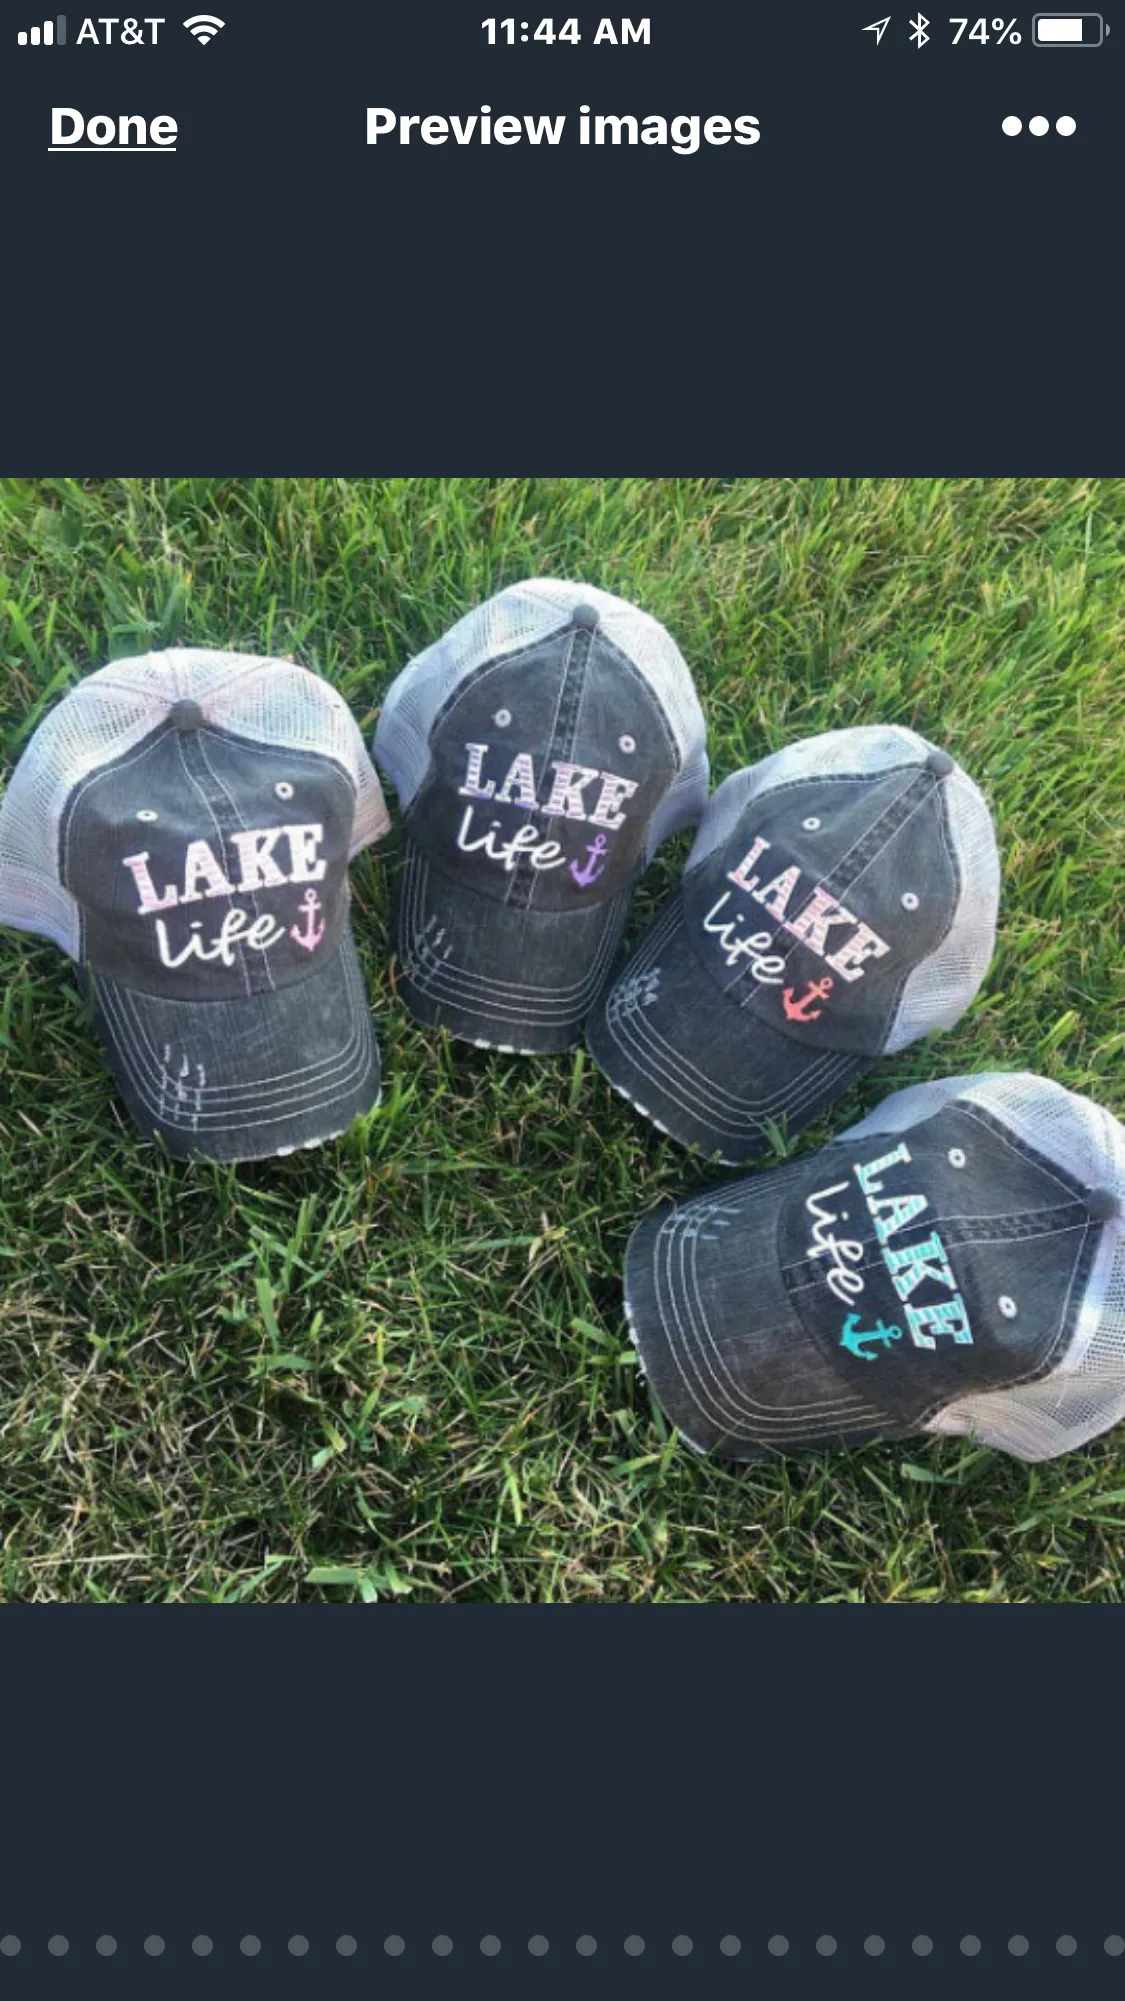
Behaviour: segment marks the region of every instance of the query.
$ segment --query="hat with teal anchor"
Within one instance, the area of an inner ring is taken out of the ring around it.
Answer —
[[[626,1259],[626,1311],[645,1375],[664,1412],[694,1448],[738,1460],[927,1432],[970,1436],[1032,1462],[1081,1445],[1125,1417],[1125,1130],[1107,1110],[1028,1073],[989,1073],[903,1089],[819,1153],[711,1190],[644,1219],[631,1236]]]

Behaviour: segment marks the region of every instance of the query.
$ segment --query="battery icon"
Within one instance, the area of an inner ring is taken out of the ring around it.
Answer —
[[[1102,44],[1105,31],[1103,18],[1100,13],[1085,12],[1064,14],[1037,14],[1033,16],[1033,41],[1035,46],[1055,48],[1076,47],[1096,47]]]

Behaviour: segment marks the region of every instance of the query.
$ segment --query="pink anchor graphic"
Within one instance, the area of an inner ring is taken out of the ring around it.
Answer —
[[[599,857],[605,854],[608,846],[607,837],[603,834],[598,834],[594,842],[586,848],[586,852],[590,859],[581,870],[573,860],[569,866],[569,871],[577,886],[582,887],[588,886],[604,872],[604,865],[595,866]]]
[[[795,1000],[793,988],[785,988],[782,995],[784,1010],[788,1019],[801,1022],[811,1022],[820,1018],[822,1009],[812,1007],[813,1001],[826,998],[835,984],[830,976],[820,980],[811,982],[805,993]]]
[[[303,932],[295,926],[290,928],[289,934],[296,943],[311,953],[315,950],[325,935],[326,926],[322,923],[318,925],[315,922],[316,913],[323,906],[315,890],[310,888],[302,900],[301,907],[306,913],[306,927]]]

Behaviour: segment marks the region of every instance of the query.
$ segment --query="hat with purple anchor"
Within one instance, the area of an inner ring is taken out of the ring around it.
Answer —
[[[116,662],[82,680],[37,728],[10,781],[0,811],[0,921],[46,935],[81,965],[112,1072],[135,1122],[177,1155],[235,1161],[291,1151],[334,1135],[379,1101],[380,1064],[349,921],[348,861],[388,825],[381,789],[347,704],[323,679],[291,662],[226,652],[175,650]]]
[[[673,1138],[736,1165],[768,1146],[770,1125],[795,1133],[821,1114],[879,1057],[960,1019],[984,979],[994,949],[1000,866],[992,820],[981,792],[949,754],[902,726],[875,726],[834,731],[795,743],[727,779],[710,798],[677,894],[655,921],[586,1027],[589,1048],[612,1084]]]
[[[397,888],[394,924],[402,996],[416,1017],[478,1044],[530,1053],[570,1048],[613,970],[635,885],[655,849],[668,835],[698,819],[707,795],[705,726],[691,677],[675,643],[655,618],[596,588],[549,579],[514,584],[468,615],[400,672],[387,695],[375,738],[374,756],[395,785],[405,813],[403,864]]]

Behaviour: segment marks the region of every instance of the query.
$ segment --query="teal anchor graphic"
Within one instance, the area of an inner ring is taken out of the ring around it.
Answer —
[[[581,870],[573,860],[569,866],[569,871],[578,887],[588,886],[604,872],[604,865],[596,866],[599,857],[605,853],[608,845],[606,836],[599,833],[593,843],[587,847],[586,852],[590,859]]]
[[[840,1338],[840,1345],[859,1358],[867,1360],[877,1360],[877,1353],[862,1344],[869,1342],[879,1342],[884,1352],[892,1343],[901,1339],[901,1329],[896,1325],[888,1327],[880,1319],[874,1329],[868,1330],[861,1329],[859,1325],[860,1315],[852,1312],[845,1321]]]

